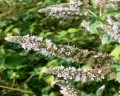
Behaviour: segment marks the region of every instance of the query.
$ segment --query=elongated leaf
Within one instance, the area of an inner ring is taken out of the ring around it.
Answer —
[[[98,90],[97,89],[96,96],[102,96],[103,92],[105,88],[105,85],[101,86]]]

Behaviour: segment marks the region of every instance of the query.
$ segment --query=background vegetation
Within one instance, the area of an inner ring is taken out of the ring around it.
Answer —
[[[10,36],[18,35],[22,36],[27,34],[40,36],[43,37],[51,39],[54,42],[58,44],[74,45],[80,48],[85,49],[93,50],[97,52],[99,51],[104,52],[111,53],[112,51],[114,55],[117,60],[118,60],[116,64],[113,65],[117,68],[117,78],[113,80],[114,79],[106,79],[100,82],[96,82],[81,84],[77,83],[77,88],[79,88],[84,94],[85,92],[89,95],[86,96],[95,96],[96,90],[103,85],[107,86],[106,87],[104,92],[104,96],[118,96],[119,94],[120,88],[119,84],[120,80],[120,67],[119,63],[120,57],[120,47],[119,43],[113,42],[108,43],[110,44],[101,44],[101,40],[100,39],[97,35],[93,34],[92,35],[87,32],[84,28],[81,28],[80,24],[82,20],[83,16],[80,20],[65,20],[48,17],[43,14],[38,13],[38,10],[41,8],[52,5],[58,3],[66,2],[66,0],[0,0],[0,92],[1,96],[62,96],[59,91],[59,87],[56,85],[54,85],[54,76],[50,75],[48,76],[43,74],[44,69],[49,66],[58,66],[62,65],[67,66],[73,65],[71,66],[80,66],[79,63],[70,63],[69,61],[61,59],[55,58],[57,57],[45,56],[41,55],[39,52],[35,52],[22,49],[18,44],[16,44],[10,43],[4,40],[5,37]],[[101,39],[107,42],[105,37]],[[87,65],[83,65],[82,67],[87,67]]]

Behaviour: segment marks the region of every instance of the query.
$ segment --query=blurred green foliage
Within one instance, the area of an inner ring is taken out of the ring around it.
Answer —
[[[45,69],[50,66],[58,66],[62,65],[67,66],[71,64],[73,65],[71,66],[81,66],[77,63],[73,64],[68,61],[56,58],[56,57],[43,56],[38,52],[23,50],[19,45],[10,43],[4,40],[5,36],[18,35],[23,35],[27,34],[41,36],[47,38],[49,38],[54,42],[59,44],[74,45],[80,48],[98,51],[98,50],[107,52],[113,54],[117,60],[120,60],[120,46],[115,46],[119,44],[113,42],[109,44],[106,43],[109,38],[104,36],[102,40],[103,40],[102,45],[100,40],[97,35],[91,35],[84,30],[84,29],[80,27],[81,20],[56,20],[58,19],[48,17],[43,14],[39,14],[37,11],[41,8],[52,5],[56,3],[66,2],[66,0],[0,0],[0,85],[16,88],[33,92],[32,94],[28,92],[11,90],[4,88],[0,88],[0,96],[62,96],[59,91],[59,87],[55,85],[54,84],[54,79],[58,79],[53,76],[47,76],[43,74]],[[118,96],[118,91],[120,90],[120,86],[118,86],[118,85],[120,81],[120,72],[118,72],[118,77],[117,77],[115,82],[115,80],[106,80],[99,82],[95,82],[88,84],[81,84],[81,86],[78,82],[77,86],[83,93],[87,91],[88,96],[94,96],[96,92],[97,89],[104,84],[106,87],[104,94],[106,94],[103,96]],[[117,69],[117,71],[120,71],[119,67],[119,61],[114,65]],[[95,22],[93,25],[91,22],[91,28],[95,28],[94,29],[96,33],[97,31],[95,27]],[[96,23],[98,23],[97,20]]]

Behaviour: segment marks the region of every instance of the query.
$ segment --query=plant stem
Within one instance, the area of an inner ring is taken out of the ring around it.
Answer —
[[[0,88],[11,90],[15,91],[19,91],[20,92],[33,94],[33,92],[24,90],[19,89],[15,88],[8,87],[6,86],[0,85]]]

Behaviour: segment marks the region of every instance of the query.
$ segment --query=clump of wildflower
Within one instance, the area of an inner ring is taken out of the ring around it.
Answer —
[[[117,41],[120,43],[120,33],[119,24],[120,26],[119,22],[115,21],[109,16],[107,16],[107,21],[109,25],[108,24],[105,30],[107,33]]]
[[[56,83],[60,86],[61,90],[60,89],[61,94],[63,94],[65,96],[81,96],[80,91],[76,89],[74,85],[70,83],[64,81],[64,80],[60,80]]]
[[[113,9],[117,9],[118,7],[118,3],[120,3],[120,0],[111,0],[107,2],[106,3],[104,7],[108,9],[112,8]]]
[[[85,28],[89,33],[90,31],[90,34],[93,34],[94,33],[91,29],[89,25],[90,25],[90,22],[84,21],[81,23],[81,26]]]
[[[6,37],[5,39],[8,41],[17,43],[21,44],[21,46],[25,49],[31,50],[38,51],[42,54],[45,55],[51,55],[61,58],[70,60],[72,62],[77,62],[85,64],[91,64],[94,68],[94,66],[98,68],[99,67],[105,66],[109,66],[112,62],[111,56],[107,54],[97,53],[93,51],[91,51],[80,49],[74,46],[63,45],[59,45],[58,43],[58,45],[54,43],[49,39],[45,39],[41,37],[26,35],[24,36],[14,36]]]
[[[99,68],[93,69],[89,68],[81,69],[82,68],[69,67],[65,68],[64,66],[59,66],[61,67],[55,68],[56,67],[50,68],[44,73],[48,74],[57,75],[57,77],[62,78],[65,80],[73,80],[79,82],[79,81],[85,83],[83,82],[93,81],[97,80],[95,81],[101,81],[99,80],[106,79],[104,78],[108,76],[113,72],[115,71],[111,69],[113,68],[108,67],[106,68],[101,68],[97,69]]]
[[[72,3],[76,3],[80,4],[83,3],[79,0],[68,0],[68,2],[72,4]]]
[[[39,42],[41,42],[43,38],[41,37],[36,38],[36,36],[31,36],[31,37],[28,35],[23,36],[21,39],[21,36],[13,36],[5,38],[7,40],[11,42],[17,43],[21,44],[21,47],[25,49],[38,51],[41,45],[41,43]]]
[[[100,24],[99,27],[100,28],[106,32],[107,32],[107,34],[111,36],[113,38],[120,43],[120,33],[119,24],[120,26],[119,21],[115,21],[111,18],[112,17],[108,15],[106,21],[107,24]]]
[[[102,32],[107,32],[108,36],[109,35],[114,39],[120,43],[120,30],[119,25],[120,27],[119,21],[120,23],[119,19],[120,20],[117,16],[114,16],[114,19],[112,19],[112,16],[108,15],[107,16],[105,23],[100,23],[96,25],[96,28],[98,28],[102,30],[104,31]],[[91,30],[90,26],[90,22],[84,21],[81,23],[81,26],[85,28],[89,33],[90,31],[90,35],[91,34],[95,33]]]
[[[103,7],[105,9],[116,9],[118,6],[118,2],[120,2],[120,0],[97,0],[93,1],[95,2],[95,7]]]
[[[87,6],[85,9],[85,5],[83,8],[84,2],[80,0],[68,0],[68,1],[67,3],[63,3],[54,5],[44,8],[43,8],[39,10],[38,11],[38,12],[43,13],[44,13],[48,16],[54,17],[60,19],[60,18],[65,19],[72,19],[70,18],[78,19],[82,16],[86,16],[88,15],[87,8],[86,10]],[[118,7],[118,2],[120,2],[119,0],[96,0],[94,1],[95,3],[95,8],[100,7],[100,8],[109,9],[117,9]],[[88,1],[86,0],[86,2],[90,2]]]
[[[50,6],[42,9],[38,10],[38,12],[43,13],[44,13],[48,16],[54,17],[60,19],[58,18],[67,19],[74,18],[75,19],[79,19],[83,14],[84,16],[86,12],[84,13],[80,7],[80,6],[84,4],[79,0],[69,0],[69,2],[67,3],[63,3]]]

